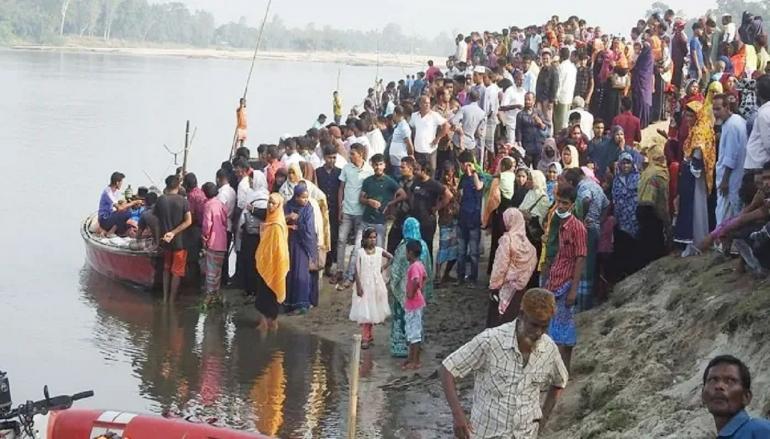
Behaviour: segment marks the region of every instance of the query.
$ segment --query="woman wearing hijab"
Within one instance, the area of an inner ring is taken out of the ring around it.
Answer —
[[[612,195],[613,211],[616,223],[614,234],[614,263],[619,280],[633,273],[639,268],[636,261],[639,226],[637,217],[638,193],[640,174],[631,155],[623,151],[617,162],[617,168],[612,185]]]
[[[556,140],[552,137],[550,137],[545,139],[543,146],[543,153],[537,165],[537,170],[538,170],[544,173],[547,173],[549,167],[552,163],[559,162],[561,159],[559,151],[557,147]]]
[[[252,175],[253,181],[246,195],[244,207],[238,222],[235,247],[240,249],[239,258],[239,270],[242,274],[244,294],[248,296],[257,296],[261,283],[255,268],[255,256],[260,240],[260,231],[261,225],[266,218],[269,194],[267,190],[267,183],[264,173],[255,170]]]
[[[280,188],[280,193],[283,197],[286,203],[294,197],[294,191],[297,185],[304,184],[306,187],[310,196],[309,202],[313,210],[318,245],[319,263],[321,267],[325,266],[327,253],[331,248],[331,238],[329,218],[329,212],[326,194],[310,180],[315,176],[311,166],[308,162],[292,163],[288,168],[287,178],[284,184]]]
[[[302,314],[307,313],[311,306],[318,306],[318,241],[315,225],[315,218],[311,204],[309,191],[303,182],[295,186],[293,198],[286,203],[284,210],[289,230],[290,270],[287,277],[287,309]]]
[[[405,329],[405,312],[404,305],[406,298],[407,271],[410,263],[407,258],[406,243],[411,240],[420,241],[422,249],[420,259],[428,275],[423,291],[426,301],[432,298],[433,288],[433,263],[427,245],[421,236],[419,223],[414,217],[408,217],[404,222],[402,228],[403,239],[396,249],[390,269],[389,287],[392,319],[391,323],[390,344],[391,355],[397,358],[406,358],[408,354],[408,346]]]
[[[647,150],[646,155],[649,161],[647,168],[641,174],[638,185],[637,216],[639,227],[638,237],[639,265],[644,266],[666,254],[666,237],[670,232],[670,220],[668,196],[668,183],[669,175],[664,156],[663,149],[660,145],[654,145]]]
[[[575,168],[579,167],[579,158],[577,150],[575,146],[570,144],[567,144],[561,153],[561,165],[563,169]]]
[[[650,114],[652,106],[652,100],[654,80],[654,62],[651,49],[649,43],[644,43],[641,51],[632,70],[631,83],[631,90],[633,102],[633,114],[640,119],[641,129],[646,128],[650,122]]]
[[[526,234],[526,224],[524,216],[517,208],[508,208],[503,215],[506,229],[506,233],[500,238],[490,279],[489,287],[492,292],[490,296],[487,320],[487,328],[495,327],[512,321],[517,317],[521,299],[537,265],[536,249],[528,240]]]
[[[546,191],[549,199],[549,203],[553,204],[555,197],[555,189],[557,185],[557,180],[562,171],[562,166],[557,162],[555,162],[550,164],[546,173]]]
[[[256,253],[256,268],[258,285],[255,306],[264,318],[260,322],[259,326],[261,330],[276,329],[279,310],[279,305],[283,303],[286,297],[286,282],[290,265],[289,238],[288,229],[283,208],[283,199],[278,193],[274,193],[269,196],[266,217],[260,228],[260,238]]]
[[[516,170],[516,177],[514,185],[514,192],[511,199],[512,207],[519,207],[530,190],[532,177],[529,168],[521,167]]]
[[[531,185],[529,190],[519,208],[520,213],[523,215],[527,225],[526,230],[527,237],[537,251],[536,256],[539,258],[545,226],[545,222],[552,202],[548,199],[546,177],[540,170],[531,171]],[[535,271],[537,275],[532,277],[528,286],[533,288],[538,286],[539,272]]]
[[[674,204],[678,209],[676,222],[674,230],[674,241],[687,246],[682,256],[686,256],[696,253],[696,249],[708,234],[709,230],[708,195],[712,190],[716,160],[714,125],[714,118],[712,108],[713,95],[720,89],[720,83],[712,83],[705,103],[697,114],[695,123],[690,132],[683,146],[684,160],[680,165],[678,183],[678,202]]]

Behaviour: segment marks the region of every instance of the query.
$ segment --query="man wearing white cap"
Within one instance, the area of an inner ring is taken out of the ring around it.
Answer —
[[[568,121],[573,113],[580,113],[580,126],[582,133],[586,135],[589,141],[593,138],[593,132],[592,130],[594,119],[593,115],[585,109],[585,100],[580,96],[576,96],[572,101],[572,110],[567,114]]]
[[[483,78],[487,71],[486,67],[482,66],[477,66],[473,68],[473,73],[472,80],[474,85],[471,88],[471,90],[475,90],[478,94],[479,98],[478,103],[479,107],[483,109],[485,97],[486,88],[483,82]]]

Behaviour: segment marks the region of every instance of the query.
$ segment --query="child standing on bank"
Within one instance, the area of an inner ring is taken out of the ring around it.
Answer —
[[[420,259],[422,249],[421,242],[414,240],[410,240],[407,244],[406,248],[407,252],[407,258],[410,264],[407,273],[405,312],[405,329],[407,341],[409,345],[409,352],[408,357],[401,369],[418,369],[421,367],[420,358],[420,350],[422,339],[423,326],[422,322],[423,310],[426,304],[422,291],[427,280],[427,273],[425,268]]]
[[[389,266],[392,259],[392,255],[376,245],[377,239],[377,234],[374,228],[368,228],[363,231],[361,247],[356,256],[355,288],[353,293],[349,319],[360,324],[362,335],[362,349],[367,349],[374,342],[373,325],[381,323],[390,315],[390,309],[386,285],[382,273]],[[383,258],[387,259],[387,263],[383,264]]]

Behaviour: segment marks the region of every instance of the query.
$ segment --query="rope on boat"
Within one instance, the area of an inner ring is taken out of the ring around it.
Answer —
[[[246,99],[255,64],[256,59],[263,35],[264,30],[272,2],[272,0],[268,0],[268,2],[262,22],[259,30],[255,48],[245,86],[243,97],[244,101]],[[234,156],[237,142],[237,126],[234,133],[230,156],[230,160]]]

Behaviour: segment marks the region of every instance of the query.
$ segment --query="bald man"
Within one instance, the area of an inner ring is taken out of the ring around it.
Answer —
[[[568,381],[568,373],[556,345],[546,332],[557,307],[553,294],[543,289],[531,289],[524,294],[518,318],[512,322],[484,331],[445,359],[440,370],[442,384],[453,415],[455,438],[476,439],[512,437],[519,439],[534,439],[542,429]],[[476,373],[470,423],[460,404],[454,380],[463,377],[472,372]],[[540,407],[540,391],[549,389],[544,405]]]

